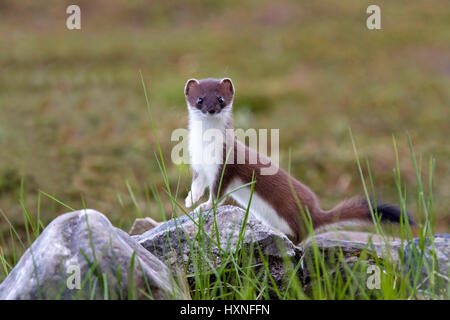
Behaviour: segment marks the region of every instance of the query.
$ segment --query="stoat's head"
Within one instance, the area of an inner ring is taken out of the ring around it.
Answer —
[[[234,89],[232,81],[228,78],[218,79],[209,78],[200,80],[194,79],[189,79],[186,84],[185,89],[185,96],[189,111],[196,114],[206,117],[218,117],[229,116],[231,112],[234,94]]]

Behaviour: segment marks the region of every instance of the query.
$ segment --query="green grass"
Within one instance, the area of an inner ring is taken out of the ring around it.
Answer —
[[[188,166],[175,166],[162,160],[170,158],[172,130],[188,125],[183,93],[184,82],[190,77],[229,76],[237,86],[234,113],[236,127],[280,128],[281,165],[316,192],[324,208],[330,208],[343,199],[358,194],[373,195],[406,208],[421,220],[420,237],[436,232],[450,232],[450,191],[449,105],[450,17],[443,0],[382,3],[382,31],[368,31],[365,27],[365,9],[370,2],[355,0],[341,1],[259,1],[216,3],[191,2],[174,7],[166,2],[118,1],[105,12],[103,5],[91,4],[81,9],[88,11],[80,33],[65,30],[65,3],[50,0],[44,6],[25,0],[20,2],[4,1],[0,13],[0,53],[0,196],[0,245],[1,279],[15,264],[23,252],[54,217],[73,208],[92,207],[106,214],[114,225],[128,229],[136,217],[147,216],[162,220],[185,213],[175,200],[186,197],[191,178]],[[271,286],[270,277],[263,273],[265,288],[252,286],[253,275],[249,275],[244,289],[240,277],[233,281],[245,297],[265,297]],[[329,295],[334,279],[328,279],[312,297],[344,297],[343,285],[336,295]],[[411,236],[407,226],[383,232],[407,239]],[[348,134],[349,126],[357,138],[359,162],[356,167],[353,143]],[[148,92],[143,100],[139,69],[146,76]],[[151,106],[154,125],[146,117],[146,100]],[[236,293],[217,287],[216,291],[236,298]],[[407,298],[411,288],[405,284],[400,297]],[[321,258],[317,258],[315,272],[319,275]],[[416,156],[412,151],[410,140],[414,141]],[[295,293],[281,293],[285,297],[294,297]]]
[[[251,194],[235,250],[220,241],[215,216],[219,199],[213,203],[214,227],[215,232],[211,234],[206,232],[203,226],[204,220],[201,213],[198,220],[191,219],[198,228],[197,236],[188,240],[190,249],[188,261],[193,264],[193,273],[188,272],[187,265],[178,266],[179,270],[169,269],[173,283],[180,285],[192,299],[386,299],[449,299],[446,281],[449,279],[436,268],[436,261],[426,261],[417,251],[408,267],[404,265],[402,250],[398,252],[401,258],[399,264],[393,260],[389,250],[384,251],[381,258],[370,250],[371,242],[354,261],[347,262],[341,247],[334,252],[324,253],[316,242],[311,220],[299,201],[299,216],[304,217],[305,223],[311,235],[311,244],[306,254],[298,261],[293,261],[285,256],[286,281],[281,288],[274,280],[269,271],[269,260],[259,247],[246,248],[242,245],[254,188],[254,179],[244,187],[251,187]],[[411,141],[408,137],[411,158],[417,178],[417,191],[418,233],[422,250],[426,239],[433,241],[434,231],[431,223],[434,219],[434,209],[432,193],[434,160],[430,158],[429,175],[429,193],[424,190],[421,169],[417,164]],[[89,298],[99,298],[95,294],[96,286],[100,286],[103,292],[103,298],[135,299],[137,295],[133,280],[135,253],[132,257],[129,270],[128,294],[126,297],[111,291],[106,274],[99,270],[94,247],[92,247],[94,261],[90,261],[86,254],[82,252],[90,267],[88,274],[83,281],[83,287],[89,285]],[[3,269],[3,277],[8,274],[25,248],[24,241],[2,211],[3,218],[9,225],[9,233],[13,244],[17,241],[23,246],[17,250],[15,245],[11,246],[12,258],[0,251],[0,259]],[[163,179],[166,183],[166,195],[172,203],[172,215],[188,214],[178,202],[176,193],[172,194],[162,151],[158,144],[159,157],[155,156]],[[39,235],[40,227],[44,227],[39,218],[40,210],[39,205],[35,218],[24,203],[22,207],[26,232],[26,242],[30,243]],[[367,161],[368,178],[364,175],[354,138],[350,133],[357,164],[367,199],[372,198],[368,188],[373,186],[373,176]],[[367,269],[369,265],[374,265],[383,271],[379,289],[369,289],[366,285]],[[398,196],[404,218],[406,216],[404,184],[401,178],[398,156],[396,152],[396,167],[394,171],[394,178],[398,187]],[[402,245],[413,238],[413,233],[407,219],[400,221],[399,231]],[[375,208],[371,208],[376,233],[384,239],[386,245],[389,249],[389,240],[384,231]],[[301,264],[305,263],[309,279],[307,284],[303,286],[299,272]],[[149,102],[146,100],[150,124],[154,130],[155,140],[159,141]],[[217,266],[212,260],[212,244],[218,248],[221,263]],[[42,194],[68,209],[74,209],[42,191]],[[422,267],[436,271],[430,273],[430,278],[423,278]],[[146,292],[139,292],[144,296],[153,299],[149,286]],[[426,280],[431,283],[426,290],[420,289]],[[135,199],[132,187],[127,184],[131,197]],[[145,97],[147,93],[144,80],[141,76]],[[137,213],[141,212],[138,203],[134,201]],[[80,290],[73,298],[82,298]],[[120,284],[120,269],[116,277]],[[393,142],[395,152],[397,145],[394,137]]]
[[[270,276],[267,259],[259,248],[246,248],[241,245],[249,212],[247,207],[236,250],[232,250],[225,244],[221,243],[215,233],[209,234],[203,228],[204,219],[193,220],[199,231],[194,239],[188,239],[190,248],[189,259],[193,265],[195,272],[185,274],[171,269],[173,282],[185,286],[188,293],[193,299],[378,299],[449,299],[448,293],[443,290],[442,282],[448,281],[445,275],[438,272],[432,274],[431,279],[423,279],[420,266],[435,269],[434,261],[424,261],[420,255],[414,256],[413,264],[406,271],[402,261],[398,266],[393,260],[388,251],[380,258],[369,250],[363,250],[358,259],[347,264],[341,249],[325,255],[317,245],[312,231],[312,245],[309,250],[309,254],[294,262],[285,257],[285,264],[287,279],[285,286],[280,289]],[[11,241],[22,245],[12,247],[12,257],[7,257],[1,251],[0,256],[3,277],[7,275],[17,261],[14,257],[20,256],[26,247],[24,243],[30,243],[40,234],[36,226],[43,226],[41,221],[24,207],[25,225],[29,225],[26,240],[22,239],[11,223],[10,228]],[[89,285],[91,298],[99,298],[94,294],[96,286],[102,287],[103,299],[118,298],[135,299],[137,295],[133,282],[129,281],[129,294],[125,297],[109,291],[107,277],[97,267],[98,262],[94,253],[94,261],[89,261],[91,266],[90,270],[82,285]],[[418,236],[422,245],[425,239],[431,239],[434,234],[430,222],[434,216],[432,196],[420,187],[417,191],[417,205],[422,207],[423,216],[419,216]],[[366,272],[369,260],[383,271],[379,289],[371,290],[366,287]],[[399,236],[404,244],[414,236],[409,225],[405,219],[399,226]],[[304,287],[299,277],[299,268],[304,259],[307,264],[310,282]],[[404,204],[403,182],[397,166],[394,177],[399,185],[399,203]],[[383,237],[389,246],[389,241],[375,212],[373,212],[376,233]],[[221,265],[217,266],[211,260],[211,243],[219,248]],[[188,214],[173,195],[167,194],[173,204],[173,210],[180,214]],[[357,158],[365,191],[368,187],[358,158]],[[432,285],[426,290],[421,290],[422,283],[427,280],[436,285]],[[142,294],[152,300],[150,288]],[[130,271],[132,270],[136,259],[131,259]],[[307,220],[308,229],[312,230],[311,221]],[[418,185],[422,186],[421,176],[418,175]],[[213,207],[214,216],[217,208],[218,200]],[[411,147],[411,160],[416,161]],[[59,201],[47,194],[42,193],[55,201]],[[7,216],[2,212],[3,218],[7,221]],[[85,297],[74,294],[74,298]],[[252,195],[254,183],[250,186]],[[429,169],[433,171],[432,161]],[[165,158],[161,159],[162,168]],[[120,272],[116,277],[120,279]],[[188,266],[179,266],[183,269]]]

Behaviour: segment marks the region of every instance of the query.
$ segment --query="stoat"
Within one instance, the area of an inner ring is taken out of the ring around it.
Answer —
[[[207,188],[209,188],[209,200],[201,205],[204,211],[210,209],[219,192],[218,200],[234,189],[230,196],[244,208],[248,207],[251,190],[250,186],[239,189],[240,186],[251,183],[254,178],[254,191],[249,211],[257,218],[267,225],[284,233],[297,244],[308,235],[304,217],[309,214],[314,229],[335,223],[346,221],[372,221],[369,204],[364,198],[357,197],[344,201],[332,209],[327,211],[320,208],[317,196],[308,187],[277,167],[274,174],[262,174],[262,169],[274,165],[270,160],[228,134],[229,130],[232,126],[232,109],[235,90],[230,78],[218,79],[207,78],[202,80],[190,79],[185,86],[185,94],[189,115],[189,150],[193,177],[191,189],[185,200],[185,204],[188,209],[201,198]],[[398,207],[388,204],[377,204],[371,201],[383,221],[400,222],[401,212]],[[208,129],[214,129],[222,135],[220,139],[214,139],[212,134],[206,138]],[[245,161],[238,161],[238,154],[245,155]],[[413,220],[409,219],[411,225],[415,225]],[[212,152],[220,149],[224,152]]]

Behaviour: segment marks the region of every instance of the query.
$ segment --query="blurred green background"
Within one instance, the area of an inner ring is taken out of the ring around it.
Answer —
[[[431,156],[436,158],[434,193],[437,232],[450,232],[450,127],[450,12],[447,0],[405,1],[365,1],[359,0],[329,1],[114,1],[0,0],[0,206],[20,233],[25,226],[18,192],[23,176],[25,201],[32,213],[36,212],[38,191],[42,190],[75,208],[82,208],[82,195],[88,206],[106,214],[114,224],[127,229],[137,215],[127,184],[132,188],[143,214],[161,220],[157,203],[148,190],[156,187],[169,213],[171,204],[164,194],[164,183],[155,158],[156,145],[151,130],[139,75],[141,69],[146,81],[153,115],[165,157],[171,185],[175,188],[179,182],[179,201],[186,196],[191,178],[188,166],[176,166],[170,162],[172,130],[187,126],[187,112],[182,88],[188,78],[231,77],[236,87],[234,110],[235,126],[243,128],[280,128],[281,166],[287,170],[288,152],[292,148],[292,172],[318,194],[323,208],[330,208],[343,199],[363,192],[349,133],[351,127],[361,157],[370,161],[378,196],[387,201],[398,203],[393,171],[395,160],[392,135],[398,139],[400,165],[408,194],[408,206],[415,216],[416,183],[405,134],[410,134],[423,169],[423,179],[428,180],[428,163]],[[57,215],[69,210],[50,199],[41,197],[41,219],[46,224]],[[370,3],[381,6],[382,30],[372,32],[366,28],[366,8]],[[81,7],[81,30],[68,31],[66,27],[66,7],[74,2]],[[8,244],[9,226],[0,217],[0,233],[4,244]]]

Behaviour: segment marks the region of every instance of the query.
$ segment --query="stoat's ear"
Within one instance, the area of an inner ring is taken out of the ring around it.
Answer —
[[[231,79],[229,78],[223,78],[220,83],[226,89],[233,95],[234,95],[234,87]]]
[[[194,78],[190,79],[186,82],[186,83],[184,91],[186,96],[189,94],[190,89],[192,89],[194,87],[199,85],[199,81],[196,79],[192,79]]]

